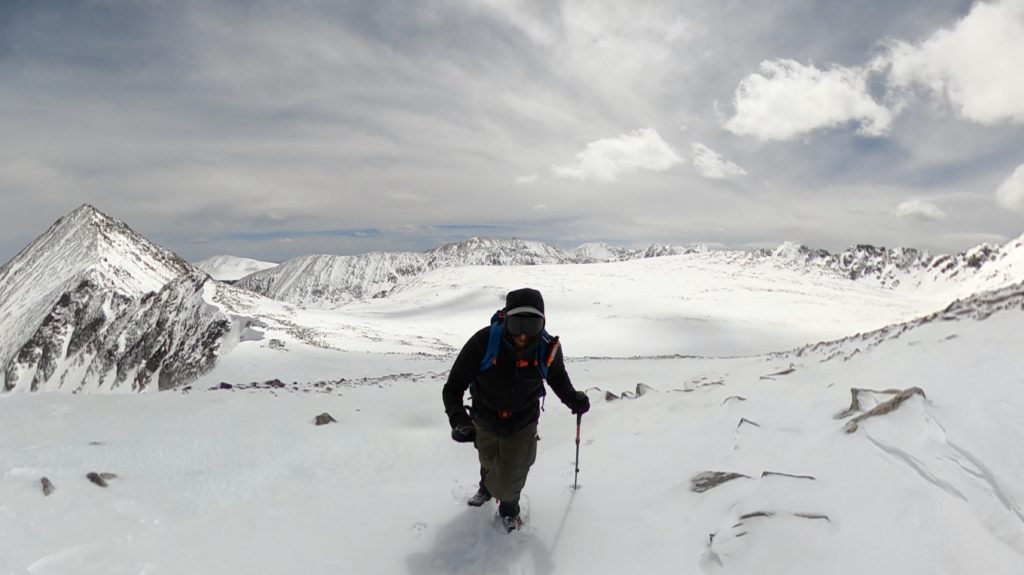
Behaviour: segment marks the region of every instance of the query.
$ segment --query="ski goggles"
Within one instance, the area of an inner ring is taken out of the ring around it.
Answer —
[[[531,315],[510,315],[505,318],[505,328],[511,335],[515,336],[524,333],[531,337],[535,337],[543,331],[545,324],[545,318]]]

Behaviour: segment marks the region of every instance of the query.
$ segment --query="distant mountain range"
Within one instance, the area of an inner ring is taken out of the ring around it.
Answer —
[[[192,264],[197,268],[205,272],[213,278],[219,281],[232,282],[251,274],[277,266],[279,264],[229,255],[217,255]]]
[[[472,239],[417,253],[372,253],[354,256],[311,255],[295,258],[279,265],[230,257],[213,258],[200,263],[208,272],[191,265],[173,253],[146,240],[123,223],[86,205],[62,218],[0,269],[0,390],[55,390],[72,391],[165,389],[188,383],[207,371],[242,337],[258,337],[246,328],[261,321],[261,295],[306,308],[333,308],[360,299],[381,298],[432,270],[465,266],[517,266],[594,264],[670,256],[731,266],[759,265],[767,260],[802,274],[826,274],[897,290],[923,290],[950,296],[948,300],[1016,285],[1024,278],[1024,235],[1004,246],[982,245],[959,254],[934,256],[914,249],[889,249],[860,245],[836,254],[787,243],[769,251],[713,250],[705,246],[651,246],[640,250],[590,243],[568,251],[538,242],[515,239]],[[246,275],[232,288],[211,278],[208,271],[227,279],[248,267],[271,267]],[[296,325],[291,329],[308,335],[311,328]]]
[[[833,274],[859,281],[871,281],[892,289],[926,289],[931,286],[942,287],[974,278],[974,290],[997,288],[1012,282],[1024,268],[1024,236],[1002,247],[983,244],[960,254],[933,256],[927,252],[906,248],[887,249],[866,245],[855,246],[836,254],[791,243],[769,250],[715,250],[703,245],[684,246],[654,245],[640,249],[619,248],[592,242],[568,251],[539,242],[516,239],[492,239],[474,238],[422,252],[376,252],[354,256],[312,255],[294,258],[280,265],[256,272],[238,280],[236,286],[267,297],[311,308],[335,308],[360,299],[385,297],[395,289],[416,277],[435,269],[476,265],[562,265],[618,262],[646,258],[676,256],[713,257],[739,265],[770,259],[787,266]]]
[[[401,284],[430,271],[441,268],[479,265],[496,266],[527,265],[556,265],[623,261],[632,259],[689,253],[708,249],[701,247],[653,246],[643,249],[614,248],[605,244],[586,244],[572,251],[566,251],[540,242],[517,239],[472,238],[461,242],[451,243],[423,252],[375,252],[353,256],[311,255],[294,258],[278,266],[251,274],[239,280],[236,286],[271,298],[311,308],[331,308],[364,298],[384,297]]]

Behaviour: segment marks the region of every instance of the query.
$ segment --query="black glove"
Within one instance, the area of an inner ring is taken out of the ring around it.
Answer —
[[[582,391],[577,391],[571,400],[569,406],[573,414],[582,415],[589,411],[590,405],[589,397]]]
[[[449,421],[452,428],[451,436],[454,441],[462,443],[475,441],[475,427],[471,419],[464,409],[460,409],[449,414]]]
[[[475,442],[475,436],[476,434],[475,427],[471,426],[461,426],[463,427],[452,428],[451,436],[454,441],[461,443]]]

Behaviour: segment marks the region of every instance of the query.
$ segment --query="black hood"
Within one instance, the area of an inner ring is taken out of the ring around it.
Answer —
[[[545,311],[543,297],[539,291],[531,288],[522,288],[508,292],[506,299],[506,303],[505,310],[506,312],[525,307],[534,308],[543,318]],[[523,311],[529,313],[528,309]]]

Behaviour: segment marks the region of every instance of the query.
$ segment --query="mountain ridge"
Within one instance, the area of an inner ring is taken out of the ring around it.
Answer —
[[[227,318],[204,307],[194,295],[210,278],[174,253],[149,241],[124,223],[86,204],[60,219],[0,269],[0,389],[6,391],[22,388],[30,390],[122,384],[131,372],[135,376],[134,389],[146,388],[152,375],[160,379],[160,368],[180,362],[175,352],[193,352],[170,344],[189,310],[203,310],[203,325],[195,328],[203,332],[208,322],[225,322]],[[167,302],[167,308],[157,311],[155,302]],[[174,377],[165,375],[164,386]]]
[[[885,248],[861,243],[836,254],[787,241],[774,249],[740,250],[715,250],[701,244],[687,246],[653,245],[643,248],[618,248],[602,243],[588,243],[569,251],[539,242],[519,239],[477,238],[447,244],[422,252],[374,252],[349,256],[317,255],[299,256],[273,268],[248,275],[237,281],[238,286],[267,297],[313,308],[338,307],[359,299],[383,297],[418,275],[437,268],[476,265],[557,265],[610,263],[657,257],[719,254],[722,258],[740,263],[771,259],[799,268],[837,275],[853,281],[871,281],[890,289],[946,289],[965,276],[991,270],[987,280],[977,282],[972,289],[985,290],[1007,284],[1024,275],[1024,235],[1003,246],[983,244],[960,253],[935,256],[913,248]],[[1000,270],[996,264],[1011,255],[1009,265]],[[966,295],[958,291],[953,297]]]

